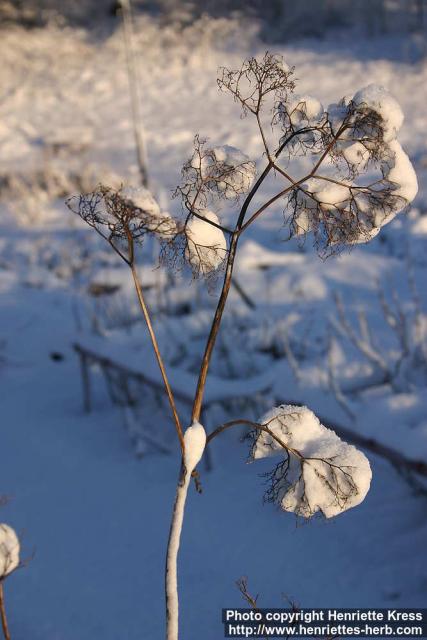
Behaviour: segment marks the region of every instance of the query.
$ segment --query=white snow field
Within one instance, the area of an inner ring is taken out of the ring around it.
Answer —
[[[112,405],[100,372],[93,371],[92,412],[82,410],[80,370],[72,344],[78,341],[152,375],[157,375],[146,329],[138,317],[129,271],[64,205],[67,195],[104,184],[137,186],[138,178],[123,43],[120,29],[102,37],[74,29],[51,27],[26,31],[11,26],[0,38],[1,73],[0,122],[0,202],[0,495],[10,498],[0,509],[0,522],[11,525],[19,537],[22,566],[4,584],[12,640],[153,640],[164,637],[164,558],[179,466],[178,447],[167,408],[162,412],[147,395],[140,409],[142,427],[154,422],[163,442],[174,448],[171,455],[150,452],[138,459],[123,424],[123,411]],[[311,239],[284,244],[283,213],[277,204],[241,238],[235,275],[257,308],[249,310],[234,290],[231,294],[207,393],[213,404],[202,421],[208,433],[225,419],[253,417],[253,407],[223,408],[220,397],[257,389],[263,391],[256,418],[282,403],[306,404],[315,414],[393,448],[410,459],[427,461],[427,304],[426,279],[427,62],[405,63],[405,45],[398,37],[366,41],[337,34],[336,38],[274,47],[296,71],[298,95],[312,95],[326,105],[373,83],[385,86],[398,101],[405,117],[398,139],[418,173],[419,192],[410,209],[385,226],[373,241],[322,261],[311,247]],[[372,469],[372,485],[363,503],[329,520],[318,518],[298,527],[294,516],[261,501],[265,487],[259,474],[271,470],[269,458],[246,465],[249,449],[241,429],[230,430],[210,444],[213,470],[200,466],[203,494],[189,488],[179,562],[181,637],[186,640],[219,640],[222,636],[221,607],[244,606],[234,581],[245,575],[261,607],[288,607],[287,597],[302,607],[415,607],[425,605],[427,594],[427,498],[382,458],[365,451]],[[171,27],[159,28],[153,20],[142,17],[137,26],[150,183],[162,212],[180,213],[180,201],[170,199],[197,132],[214,146],[233,145],[263,168],[262,144],[252,119],[240,119],[238,106],[215,86],[218,66],[238,67],[247,54],[264,54],[254,29],[243,33],[237,21],[204,19],[178,37]],[[141,273],[173,384],[191,396],[218,290],[214,282],[196,284],[186,271],[174,275],[172,284],[157,266],[156,247],[150,242],[143,248]],[[113,295],[89,295],[98,288],[110,288]],[[274,194],[272,183],[263,190],[264,200]],[[232,213],[223,210],[221,219],[230,221]]]

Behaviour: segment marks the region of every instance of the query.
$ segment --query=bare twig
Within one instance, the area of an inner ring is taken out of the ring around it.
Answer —
[[[11,640],[7,619],[5,607],[3,582],[4,581],[0,580],[0,614],[3,632],[5,640]]]
[[[123,18],[123,28],[126,57],[132,112],[133,123],[138,163],[142,185],[146,187],[148,183],[146,144],[142,122],[142,115],[141,111],[142,99],[142,92],[140,86],[140,79],[137,66],[136,53],[134,39],[134,32],[130,0],[120,0],[120,4]]]
[[[135,288],[140,306],[147,326],[163,381],[173,416],[182,452],[184,452],[184,440],[183,431],[177,409],[174,396],[168,378],[163,360],[160,351],[155,332],[152,324],[150,315],[143,295],[141,286],[134,263],[132,261],[131,270]]]

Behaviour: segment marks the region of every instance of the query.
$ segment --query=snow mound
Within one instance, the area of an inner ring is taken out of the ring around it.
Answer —
[[[184,434],[184,445],[185,449],[184,458],[184,463],[188,474],[191,473],[197,465],[202,457],[206,443],[206,433],[204,428],[198,421],[194,421],[191,426],[187,428]]]
[[[4,578],[17,568],[19,564],[20,544],[17,536],[14,530],[8,524],[0,524],[0,580]]]
[[[201,210],[200,215],[207,220],[203,220],[193,215],[186,225],[185,231],[187,239],[186,258],[192,267],[194,272],[206,275],[220,267],[226,257],[227,249],[227,243],[223,231],[209,222],[210,221],[219,224],[218,216],[213,212],[209,210]]]
[[[368,460],[364,454],[338,437],[335,432],[322,425],[314,413],[306,407],[282,405],[265,414],[259,422],[264,425],[285,445],[286,449],[267,432],[260,431],[256,437],[251,452],[252,460],[283,454],[286,460],[281,462],[269,476],[272,485],[267,492],[267,499],[278,504],[283,510],[293,512],[299,516],[308,517],[319,511],[327,518],[333,517],[361,503],[369,490],[372,474]]]

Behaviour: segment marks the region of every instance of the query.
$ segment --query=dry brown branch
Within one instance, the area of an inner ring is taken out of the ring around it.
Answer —
[[[5,606],[4,595],[3,580],[0,580],[0,615],[2,626],[2,628],[5,640],[11,640],[7,619]]]

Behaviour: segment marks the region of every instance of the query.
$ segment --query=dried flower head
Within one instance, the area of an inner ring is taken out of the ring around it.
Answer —
[[[219,88],[230,92],[236,101],[241,104],[245,116],[249,112],[258,115],[265,105],[266,98],[270,97],[276,102],[285,101],[294,89],[293,70],[284,61],[282,56],[266,52],[262,59],[258,60],[254,57],[245,60],[240,69],[236,70],[221,68],[218,83]]]
[[[167,213],[161,211],[159,206],[150,192],[145,188],[136,190],[130,189],[121,189],[117,190],[101,185],[95,191],[70,198],[67,202],[68,207],[111,244],[121,255],[122,248],[132,242],[141,243],[147,233],[154,233],[162,240],[169,239],[177,233],[177,222]]]
[[[361,503],[369,490],[371,478],[371,470],[367,458],[353,446],[344,442],[331,430],[323,426],[313,412],[305,407],[283,405],[270,411],[260,420],[260,424],[269,430],[254,430],[250,435],[252,442],[250,456],[251,460],[280,455],[283,459],[266,475],[268,486],[264,499],[279,505],[282,509],[307,518],[318,512],[329,518]]]
[[[204,140],[196,136],[194,143],[194,151],[192,156],[185,164],[182,170],[182,185],[176,188],[175,196],[181,196],[184,207],[191,213],[207,208],[212,200],[223,198],[236,201],[249,191],[255,176],[255,163],[239,150],[227,145],[210,148]]]

